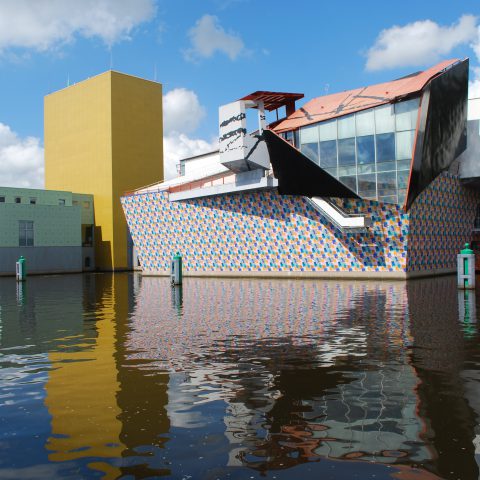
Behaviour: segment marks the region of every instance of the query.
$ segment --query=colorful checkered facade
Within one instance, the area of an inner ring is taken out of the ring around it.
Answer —
[[[469,240],[479,195],[462,188],[455,177],[445,174],[435,180],[419,198],[409,213],[405,213],[400,206],[365,200],[344,200],[339,202],[348,213],[369,215],[373,222],[367,233],[344,233],[334,226],[302,196],[280,196],[276,190],[221,195],[174,202],[170,202],[166,191],[142,193],[123,197],[122,202],[128,223],[143,269],[148,272],[168,272],[173,254],[178,252],[183,256],[185,272],[213,273],[218,272],[402,272],[455,267],[456,254],[464,242]]]
[[[480,195],[478,191],[461,186],[457,177],[450,174],[442,174],[424,190],[414,203],[409,213],[410,221],[408,237],[407,271],[456,269],[457,255],[466,242],[471,242],[473,229],[477,208],[480,202]]]

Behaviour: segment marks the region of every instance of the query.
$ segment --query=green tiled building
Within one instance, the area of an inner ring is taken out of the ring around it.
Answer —
[[[22,254],[26,259],[28,273],[76,272],[94,269],[94,251],[93,244],[94,224],[93,195],[75,193],[63,191],[0,187],[0,274],[13,274],[15,270],[15,263]]]

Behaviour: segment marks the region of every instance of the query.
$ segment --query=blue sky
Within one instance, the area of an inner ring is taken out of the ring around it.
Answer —
[[[470,56],[472,83],[479,78],[480,54],[479,25],[480,10],[478,0],[450,1],[404,1],[400,3],[373,0],[365,2],[346,0],[341,2],[266,0],[0,0],[0,185],[43,187],[43,98],[46,94],[104,71],[110,68],[149,79],[156,79],[164,85],[165,105],[165,142],[167,169],[171,176],[177,159],[212,148],[217,134],[218,106],[237,99],[255,90],[299,91],[305,94],[305,101],[316,96],[392,79],[429,66],[441,59]]]

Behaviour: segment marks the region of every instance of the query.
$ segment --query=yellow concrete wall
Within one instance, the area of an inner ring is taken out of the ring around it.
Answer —
[[[112,133],[113,177],[112,190],[114,199],[113,208],[113,238],[115,265],[122,266],[127,266],[127,226],[124,213],[119,198],[128,191],[159,181],[163,179],[163,133],[162,110],[162,88],[159,83],[142,80],[134,77],[112,72]]]
[[[65,189],[94,195],[96,265],[103,270],[127,268],[126,222],[120,205],[120,197],[125,191],[161,180],[163,175],[162,89],[160,84],[116,72],[109,71],[51,94],[45,97],[45,189]]]

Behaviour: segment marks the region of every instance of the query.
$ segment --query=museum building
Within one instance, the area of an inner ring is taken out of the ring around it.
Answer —
[[[468,97],[468,59],[442,62],[426,70],[389,82],[317,97],[297,108],[295,103],[303,98],[303,94],[259,91],[219,108],[219,150],[181,161],[178,178],[126,193],[121,200],[129,228],[144,274],[168,275],[172,256],[178,252],[183,256],[185,275],[346,277],[378,277],[401,278],[449,273],[455,270],[457,253],[464,243],[471,240],[479,202],[478,117],[467,123]],[[247,130],[249,115],[256,110],[258,114],[258,128],[250,134]],[[268,112],[283,111],[285,118],[267,123]]]

